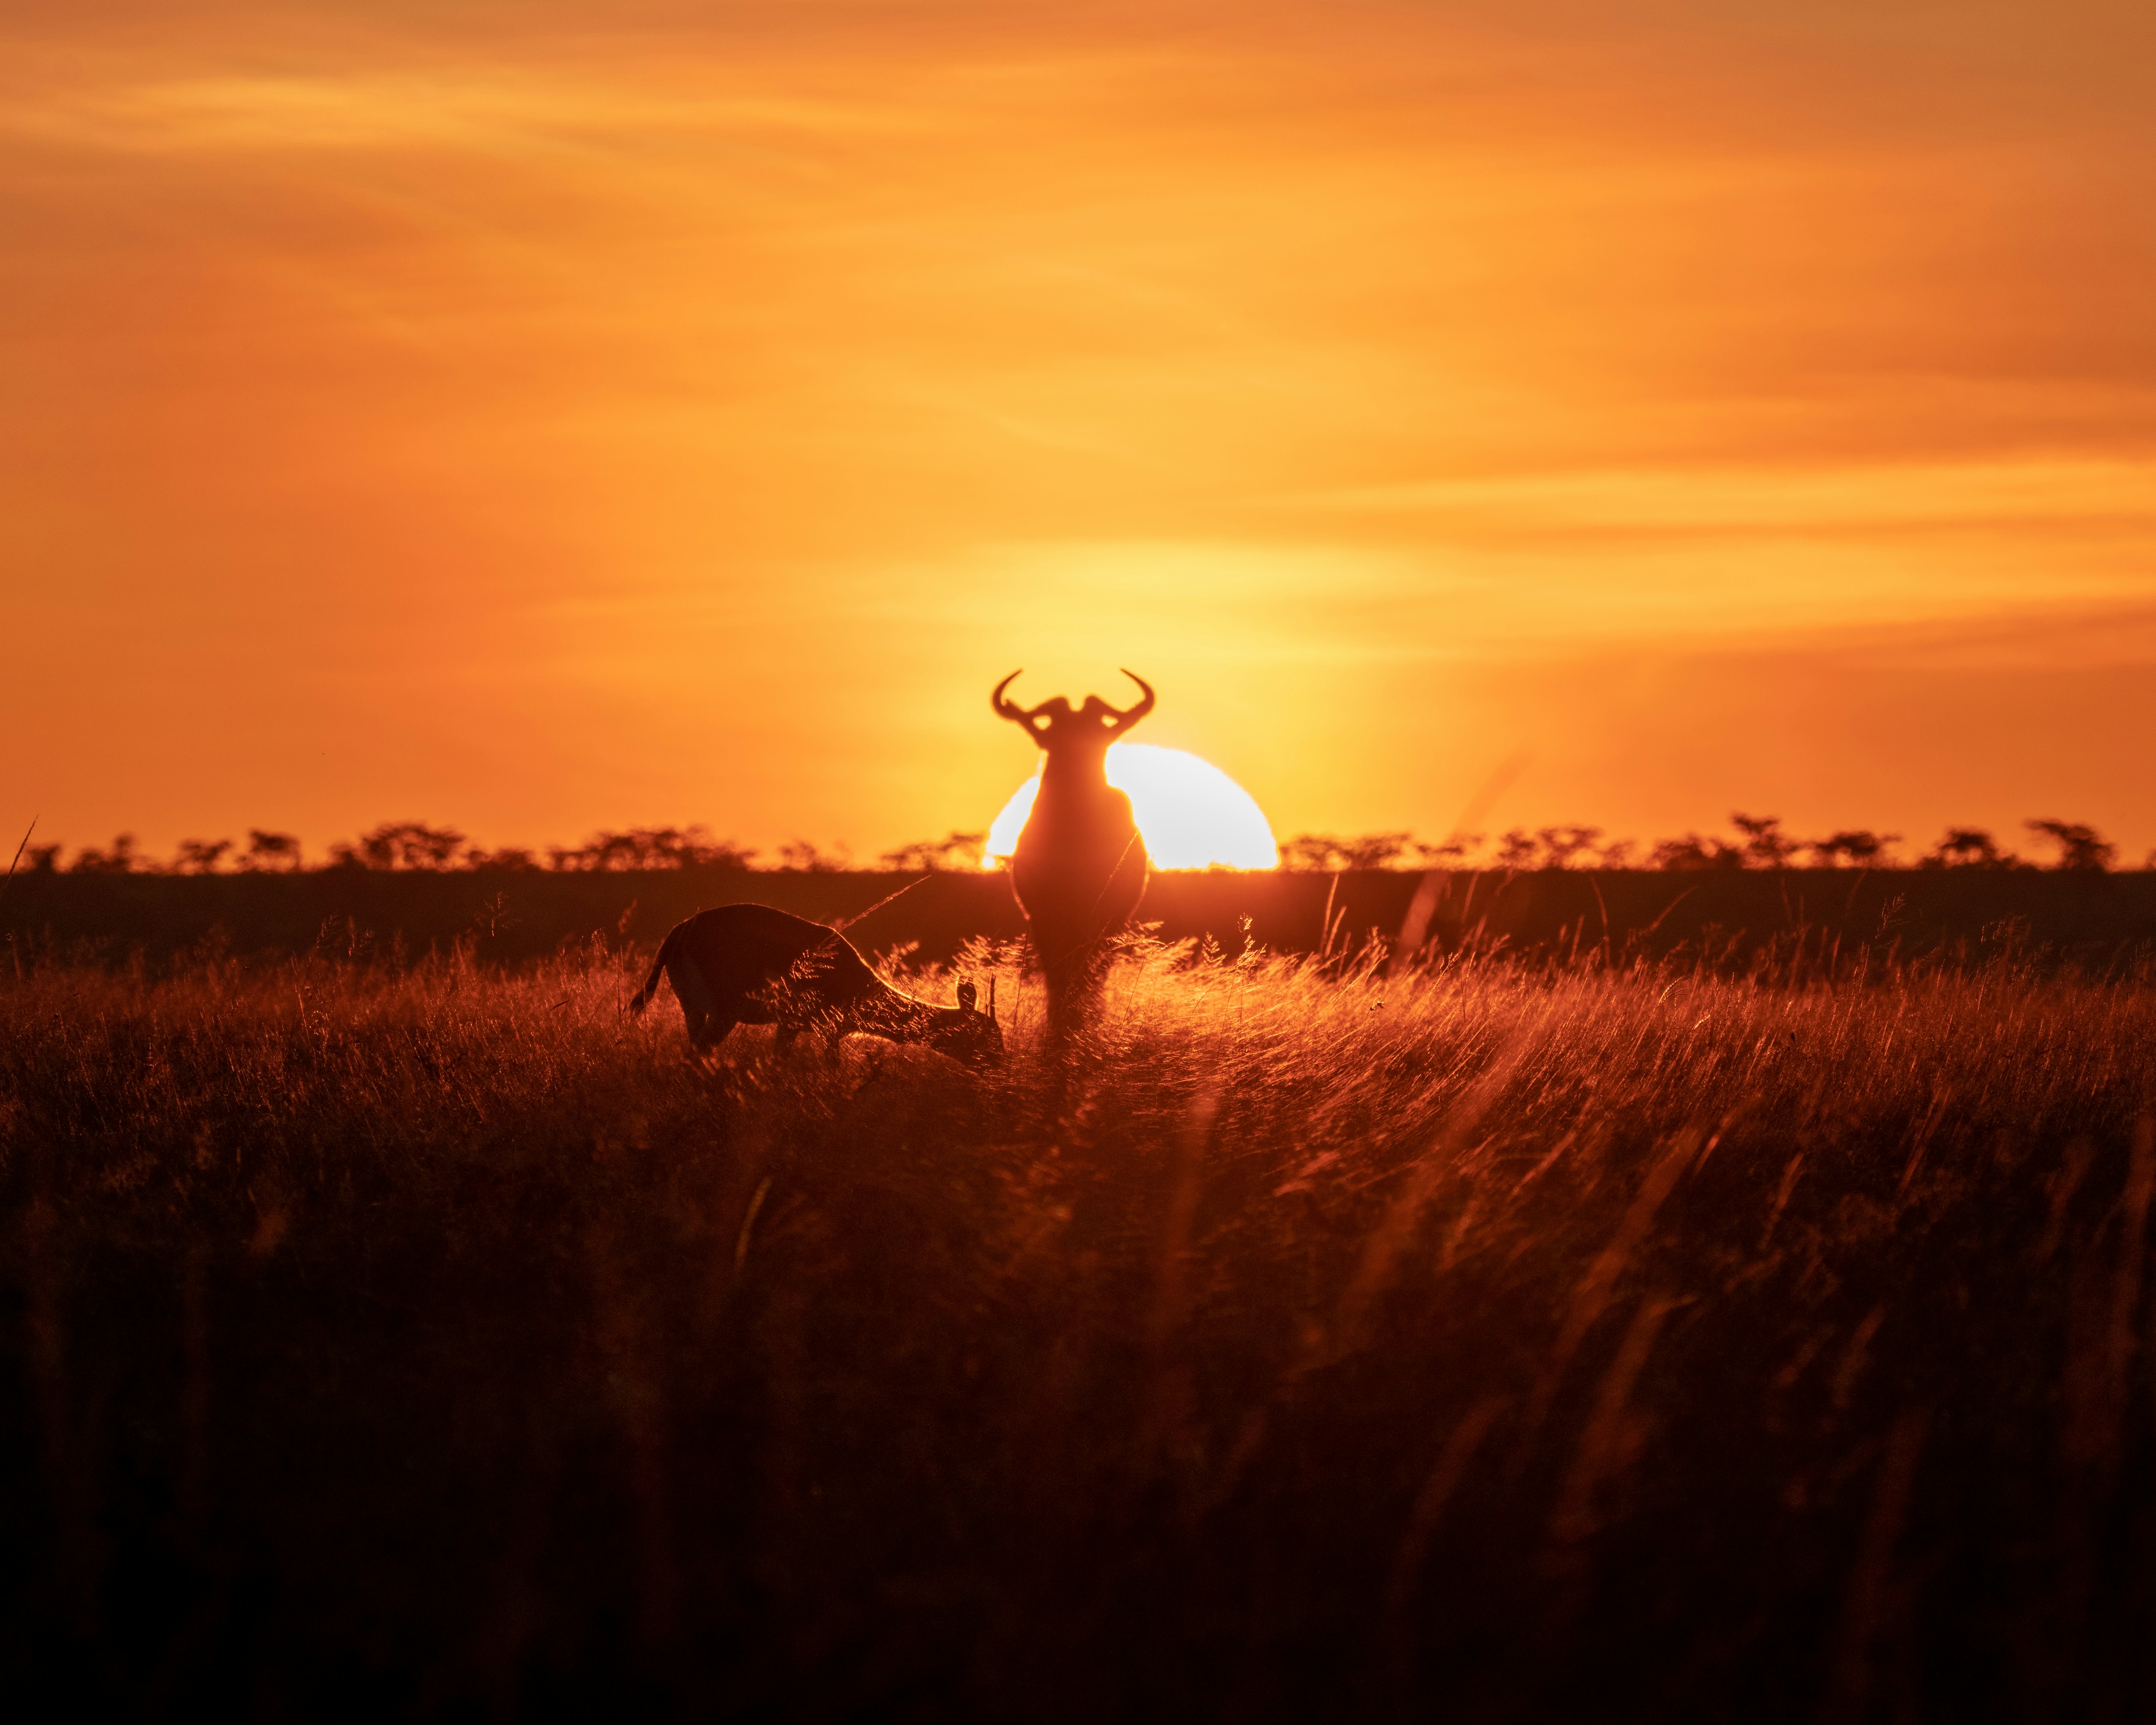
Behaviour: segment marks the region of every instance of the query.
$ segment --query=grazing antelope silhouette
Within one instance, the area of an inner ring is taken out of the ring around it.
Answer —
[[[1142,678],[1124,670],[1142,691],[1140,701],[1121,711],[1091,694],[1079,709],[1058,696],[1029,711],[1006,696],[1018,671],[999,682],[991,697],[995,712],[1022,727],[1045,753],[1039,792],[1013,855],[1011,873],[1048,988],[1051,1025],[1065,1025],[1081,1010],[1097,978],[1101,942],[1129,920],[1145,890],[1149,860],[1127,796],[1107,783],[1104,757],[1108,746],[1153,710],[1157,696]]]
[[[957,1009],[944,1009],[909,996],[883,982],[839,932],[767,906],[743,902],[704,911],[678,923],[665,937],[643,986],[629,1004],[631,1014],[640,1014],[653,997],[662,973],[671,981],[692,1045],[701,1052],[714,1048],[740,1023],[777,1024],[782,1047],[806,1029],[835,1035],[858,1031],[901,1042],[919,1042],[971,1065],[991,1065],[1003,1059],[1003,1034],[995,1019],[993,978],[988,1012],[977,1011],[978,989],[970,980],[958,984]]]

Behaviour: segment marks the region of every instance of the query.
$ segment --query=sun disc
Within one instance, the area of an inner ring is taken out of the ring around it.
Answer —
[[[1117,742],[1106,752],[1108,783],[1128,794],[1135,819],[1155,869],[1221,867],[1268,870],[1278,865],[1278,848],[1266,818],[1250,794],[1219,768],[1187,752],[1143,744]],[[991,866],[1012,855],[1040,789],[1038,773],[1016,790],[990,828],[983,865]]]

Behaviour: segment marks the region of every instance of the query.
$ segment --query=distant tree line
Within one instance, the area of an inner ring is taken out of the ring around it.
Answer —
[[[355,839],[330,845],[326,868],[359,870],[444,872],[480,870],[599,872],[701,868],[744,871],[844,872],[860,866],[842,843],[826,850],[804,839],[782,845],[770,855],[730,839],[716,839],[706,826],[634,828],[598,832],[579,846],[547,846],[543,855],[523,847],[488,848],[470,842],[459,830],[415,820],[382,824]],[[305,867],[300,839],[294,834],[250,829],[244,847],[230,839],[182,840],[169,860],[141,852],[131,834],[121,834],[105,847],[84,847],[63,865],[59,844],[24,845],[18,861],[21,870],[42,873],[197,875],[299,871]],[[985,834],[953,831],[942,839],[919,841],[882,854],[875,867],[891,871],[971,870],[978,868]]]
[[[2046,862],[2032,861],[2001,848],[1989,831],[1971,827],[1950,827],[1929,850],[1910,860],[1896,853],[1902,835],[1851,828],[1810,839],[1787,833],[1779,818],[1737,812],[1730,816],[1734,832],[1726,835],[1685,834],[1644,845],[1630,839],[1607,840],[1599,827],[1575,825],[1512,829],[1492,839],[1479,834],[1457,835],[1438,845],[1427,844],[1404,831],[1344,839],[1326,834],[1301,834],[1281,845],[1281,868],[1301,871],[1337,871],[1354,869],[1491,868],[1512,870],[1585,869],[1678,870],[1813,867],[2052,869],[2102,872],[2115,866],[2118,848],[2088,824],[2044,817],[2023,823],[2036,839],[2055,850]],[[2156,852],[2143,865],[2156,867]]]
[[[1729,834],[1688,834],[1644,845],[1629,839],[1607,839],[1600,828],[1580,824],[1511,829],[1499,835],[1459,834],[1432,845],[1404,830],[1348,837],[1304,833],[1280,845],[1281,868],[1300,872],[1443,868],[1522,870],[1575,869],[1683,870],[1793,867],[2109,870],[2118,863],[2118,846],[2088,824],[2047,817],[2023,823],[2049,855],[2035,861],[2002,848],[1989,830],[1950,827],[1929,850],[1910,860],[1897,854],[1902,835],[1854,828],[1808,839],[1784,831],[1779,818],[1735,812]],[[598,831],[577,847],[485,849],[454,829],[407,820],[381,824],[356,839],[329,846],[327,868],[388,871],[479,870],[598,872],[700,868],[745,871],[841,872],[860,867],[843,845],[827,850],[803,839],[783,845],[771,854],[713,835],[701,824]],[[244,846],[230,839],[182,840],[170,860],[146,855],[126,833],[104,848],[84,847],[64,867],[69,874],[190,874],[295,872],[305,867],[300,840],[294,834],[250,829]],[[985,834],[953,830],[941,839],[919,841],[881,853],[872,867],[885,872],[971,871],[980,867]],[[62,870],[60,845],[24,845],[18,866],[33,873]],[[2156,851],[2142,865],[2156,869]]]

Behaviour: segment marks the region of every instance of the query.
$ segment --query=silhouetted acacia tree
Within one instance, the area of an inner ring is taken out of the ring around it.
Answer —
[[[1718,838],[1704,838],[1696,834],[1687,834],[1681,837],[1658,841],[1649,854],[1648,866],[1657,870],[1681,870],[1717,868],[1741,869],[1745,865],[1745,852]]]
[[[1919,861],[1919,868],[1974,867],[1994,868],[2018,866],[2019,860],[2009,853],[2000,851],[1989,830],[1972,828],[1949,828],[1931,852]]]
[[[1810,843],[1809,846],[1819,865],[1830,867],[1848,864],[1867,867],[1878,865],[1886,855],[1887,847],[1899,841],[1900,834],[1877,834],[1867,829],[1845,829]]]
[[[1279,849],[1279,865],[1284,870],[1307,872],[1322,872],[1332,867],[1338,850],[1336,842],[1327,834],[1303,834],[1283,841]]]
[[[1411,834],[1403,831],[1367,834],[1342,842],[1341,854],[1343,867],[1353,870],[1377,870],[1392,868],[1404,860],[1409,855],[1414,842]]]
[[[883,853],[879,860],[880,867],[887,870],[905,872],[924,871],[932,872],[971,870],[978,865],[987,834],[952,830],[944,839],[919,841]]]
[[[746,871],[753,868],[757,852],[755,847],[746,846],[731,839],[711,839],[706,829],[699,824],[685,829],[682,843],[672,851],[680,866]]]
[[[778,853],[783,870],[820,873],[844,871],[851,866],[851,860],[846,846],[840,843],[827,853],[808,840],[798,839],[780,846]]]
[[[419,821],[384,823],[352,844],[334,844],[330,850],[335,866],[376,870],[395,869],[437,870],[445,868],[465,843],[465,834],[452,829],[431,827]]]
[[[1425,868],[1457,868],[1467,865],[1469,860],[1485,844],[1485,836],[1478,833],[1455,832],[1453,835],[1435,845],[1414,840],[1410,846],[1418,865]]]
[[[1601,828],[1574,824],[1540,829],[1537,835],[1541,854],[1540,865],[1545,868],[1564,869],[1573,866],[1573,859],[1590,851],[1602,835]]]
[[[1501,838],[1494,860],[1494,866],[1512,870],[1526,870],[1536,867],[1540,858],[1539,841],[1522,828],[1507,830]]]
[[[1732,823],[1744,834],[1743,855],[1748,864],[1767,868],[1785,867],[1790,857],[1804,846],[1804,843],[1783,833],[1779,817],[1758,817],[1735,811],[1731,817]]]
[[[572,871],[617,871],[679,869],[697,867],[746,870],[752,866],[757,852],[730,840],[713,840],[708,829],[699,824],[685,828],[640,828],[597,833],[582,846],[572,848],[550,847],[548,855],[553,869]]]
[[[1381,869],[1394,866],[1413,850],[1422,851],[1408,832],[1394,832],[1344,838],[1329,834],[1304,834],[1288,839],[1280,845],[1281,867],[1294,871],[1320,872]]]
[[[301,865],[301,843],[296,835],[260,829],[249,829],[248,850],[238,859],[238,866],[244,870],[298,870]]]
[[[1317,872],[1327,870],[1337,851],[1337,842],[1328,835],[1303,833],[1281,842],[1279,848],[1279,865],[1282,870],[1300,872]]]
[[[116,836],[109,848],[102,850],[89,846],[80,850],[70,866],[70,872],[83,874],[124,874],[136,871],[155,872],[136,850],[134,835],[124,833]]]
[[[2060,845],[2061,855],[2055,866],[2059,870],[2097,872],[2107,870],[2116,859],[2118,845],[2104,839],[2092,825],[2046,818],[2025,820],[2024,824],[2030,831],[2050,838]]]
[[[215,872],[226,853],[233,849],[233,841],[229,839],[215,840],[187,839],[180,842],[173,866],[175,873],[204,874]]]

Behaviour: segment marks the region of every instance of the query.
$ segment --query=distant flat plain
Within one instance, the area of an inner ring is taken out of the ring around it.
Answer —
[[[1440,948],[1570,956],[1599,951],[1610,961],[1689,954],[1740,968],[1794,948],[1975,963],[2006,951],[2107,973],[2131,965],[2156,942],[2156,873],[1976,869],[1869,870],[1785,870],[1263,872],[1157,873],[1138,914],[1164,942],[1205,937],[1231,953],[1250,942],[1283,953],[1363,947],[1373,936],[1397,943],[1419,891],[1426,892],[1424,936]],[[730,901],[765,902],[821,922],[867,916],[848,932],[863,950],[946,963],[968,939],[1017,940],[1024,925],[1004,874],[771,871],[698,868],[634,871],[331,870],[196,876],[50,873],[18,875],[0,895],[0,937],[22,961],[167,963],[206,951],[265,959],[315,952],[408,958],[463,945],[480,963],[523,963],[593,941],[650,948],[682,916]]]

